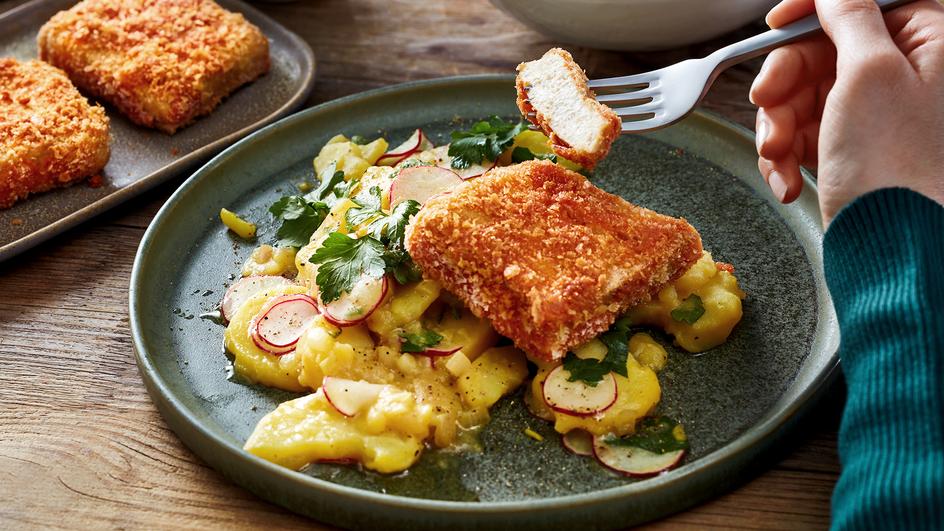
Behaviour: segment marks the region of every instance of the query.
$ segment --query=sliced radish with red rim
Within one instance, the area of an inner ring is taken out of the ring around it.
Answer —
[[[675,466],[681,461],[685,453],[684,449],[677,450],[659,454],[638,447],[607,443],[606,439],[613,436],[594,436],[593,441],[593,453],[597,460],[606,467],[622,474],[637,477],[646,477],[658,474]]]
[[[444,347],[426,348],[421,354],[432,358],[448,356],[453,354],[461,350],[462,346],[456,346],[454,347]]]
[[[430,198],[436,195],[450,192],[462,183],[462,179],[454,171],[434,166],[416,166],[401,170],[391,183],[389,195],[391,208],[404,201],[413,200],[423,204]]]
[[[278,276],[247,276],[240,279],[233,283],[226,292],[222,300],[220,308],[221,316],[224,320],[229,321],[231,317],[243,303],[253,296],[264,291],[294,285],[294,282],[284,277]]]
[[[326,319],[333,324],[340,327],[353,326],[365,321],[382,302],[388,290],[388,281],[385,275],[379,278],[366,275],[362,275],[355,283],[350,291],[342,294],[337,300],[323,305],[324,314]]]
[[[250,333],[255,343],[262,349],[273,354],[283,354],[293,350],[299,338],[320,313],[316,301],[307,295],[302,294],[280,295],[272,299],[265,304],[260,312],[253,320],[250,326]]]
[[[574,429],[562,435],[562,443],[565,448],[576,455],[583,456],[588,456],[593,455],[593,435],[586,431],[581,429]]]
[[[356,381],[329,376],[324,378],[322,385],[322,389],[327,400],[337,411],[343,415],[351,417],[371,406],[379,397],[385,386],[380,384],[375,384],[364,381]]]
[[[378,158],[376,164],[386,166],[394,166],[405,159],[414,154],[420,152],[433,148],[433,146],[421,129],[416,129],[407,141]]]
[[[552,370],[548,375],[543,384],[543,393],[544,399],[548,406],[559,412],[576,416],[588,416],[600,413],[606,410],[616,401],[618,393],[615,379],[611,373],[607,373],[594,387],[580,380],[572,382],[568,380],[570,373],[561,365]]]

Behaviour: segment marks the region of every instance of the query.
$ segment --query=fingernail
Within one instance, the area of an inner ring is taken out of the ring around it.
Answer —
[[[756,148],[759,153],[767,137],[769,127],[766,119],[763,118],[761,114],[762,111],[758,111],[758,116],[756,138]]]
[[[788,186],[782,174],[775,171],[773,171],[769,174],[768,181],[769,185],[775,197],[781,202],[783,202],[787,193]]]

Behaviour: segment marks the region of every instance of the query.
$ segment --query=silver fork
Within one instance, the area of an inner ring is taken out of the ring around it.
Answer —
[[[704,97],[713,83],[721,72],[733,65],[769,52],[778,47],[818,32],[822,29],[817,16],[813,14],[781,28],[771,30],[720,49],[705,58],[688,60],[654,71],[634,75],[592,80],[587,85],[593,90],[623,90],[616,93],[597,95],[597,101],[611,106],[622,121],[622,133],[641,133],[666,127],[679,121],[689,114]],[[915,0],[875,0],[883,12],[909,3]],[[528,113],[529,121],[535,118],[534,113]]]

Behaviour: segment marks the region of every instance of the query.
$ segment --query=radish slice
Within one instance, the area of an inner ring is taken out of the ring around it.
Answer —
[[[401,202],[408,200],[414,200],[422,204],[435,195],[450,191],[462,183],[462,179],[453,171],[435,166],[418,166],[404,169],[392,181],[390,189],[390,205],[391,209]]]
[[[593,455],[593,436],[587,431],[580,429],[575,429],[565,433],[562,437],[562,443],[565,448],[576,455],[583,456],[588,456]]]
[[[595,386],[591,386],[580,380],[572,382],[568,381],[570,374],[562,365],[552,370],[548,375],[543,385],[543,396],[548,406],[559,412],[577,416],[588,416],[602,412],[609,408],[617,399],[617,389],[616,380],[609,372]]]
[[[222,318],[228,322],[230,318],[246,300],[261,292],[294,284],[294,282],[286,278],[279,276],[248,276],[240,279],[232,284],[226,292],[222,300],[220,308]]]
[[[389,151],[383,155],[377,160],[376,165],[390,166],[394,166],[411,155],[424,150],[430,149],[434,146],[426,137],[421,129],[416,129],[409,139],[399,146]]]
[[[302,294],[281,295],[270,300],[253,320],[250,326],[250,333],[257,346],[273,354],[283,354],[293,350],[299,338],[320,313],[316,301],[307,295]]]
[[[250,336],[256,346],[267,353],[278,356],[292,352],[295,348],[295,344],[285,347],[276,347],[267,343],[259,337],[255,329],[256,328],[251,328]]]
[[[455,172],[462,180],[466,180],[480,176],[497,165],[497,161],[493,161],[483,160],[484,164],[475,164],[463,169],[457,169],[452,166],[452,157],[448,155],[449,145],[441,146],[433,150],[436,159],[435,162],[437,166]]]
[[[333,324],[340,327],[353,326],[365,321],[370,315],[381,303],[386,295],[388,288],[388,281],[386,276],[376,278],[366,275],[362,275],[349,292],[343,294],[336,300],[324,305],[324,314],[326,319]]]
[[[376,401],[385,387],[384,385],[370,383],[362,380],[356,381],[329,376],[324,378],[322,385],[323,392],[329,403],[343,415],[350,417],[366,409]]]
[[[607,444],[604,439],[608,436],[594,436],[593,441],[593,454],[600,463],[615,471],[629,476],[642,477],[652,476],[673,467],[680,462],[685,453],[684,449],[677,450],[661,454],[655,453],[638,447]]]
[[[446,347],[428,348],[423,351],[422,354],[431,358],[448,356],[453,354],[461,350],[462,346],[458,346],[454,347]]]

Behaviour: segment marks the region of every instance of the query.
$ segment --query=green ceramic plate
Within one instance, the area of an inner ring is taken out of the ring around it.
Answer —
[[[515,116],[513,79],[490,76],[443,79],[390,87],[331,102],[288,117],[235,144],[194,174],[163,207],[144,236],[134,265],[130,295],[131,326],[140,371],[150,393],[170,426],[192,450],[231,480],[280,505],[324,521],[348,527],[420,529],[526,528],[609,528],[637,523],[688,507],[728,488],[790,427],[824,387],[837,363],[838,330],[821,271],[821,228],[814,184],[809,180],[801,199],[787,207],[775,203],[758,174],[751,134],[714,116],[698,113],[672,128],[649,136],[621,137],[594,175],[594,183],[637,204],[690,220],[717,259],[733,263],[747,296],[744,318],[725,345],[697,357],[671,348],[668,366],[659,376],[664,388],[661,411],[683,421],[693,449],[681,467],[649,480],[630,480],[610,473],[590,459],[567,454],[547,424],[529,416],[517,395],[501,401],[482,437],[482,453],[429,452],[406,474],[383,476],[343,466],[315,465],[301,473],[281,468],[243,452],[241,446],[259,419],[291,394],[246,384],[233,376],[230,361],[221,347],[223,328],[198,316],[213,309],[254,245],[275,238],[266,207],[304,178],[312,178],[312,158],[323,143],[338,132],[373,137],[383,132],[394,145],[421,126],[440,144],[458,124],[492,115]],[[216,217],[223,206],[244,214],[261,226],[259,242],[243,243],[229,236]],[[522,433],[527,425],[546,436],[541,443]]]

